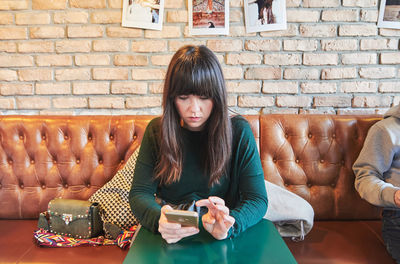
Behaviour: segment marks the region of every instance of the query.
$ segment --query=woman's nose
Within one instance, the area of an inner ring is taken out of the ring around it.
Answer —
[[[200,110],[200,108],[199,101],[196,99],[192,99],[190,103],[190,109],[192,112],[196,112]]]

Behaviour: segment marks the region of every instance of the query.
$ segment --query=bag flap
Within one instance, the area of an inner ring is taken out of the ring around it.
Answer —
[[[50,201],[48,207],[48,211],[51,216],[55,216],[63,214],[64,215],[70,215],[71,219],[71,221],[77,218],[86,218],[90,215],[91,211],[90,210],[91,202],[83,200],[67,199],[66,199],[57,198]]]

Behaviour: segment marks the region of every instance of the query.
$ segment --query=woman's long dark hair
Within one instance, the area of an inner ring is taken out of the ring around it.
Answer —
[[[155,179],[159,179],[161,184],[170,184],[179,180],[181,175],[183,165],[182,156],[182,145],[180,131],[181,119],[174,103],[176,97],[180,95],[196,95],[209,97],[213,102],[213,109],[204,129],[206,129],[207,137],[206,151],[204,159],[204,167],[205,171],[209,176],[209,187],[218,182],[225,172],[231,155],[232,139],[232,130],[228,112],[226,87],[221,66],[215,54],[205,46],[193,46],[189,45],[181,48],[174,54],[168,67],[164,85],[163,98],[163,113],[161,121],[160,155],[156,170]]]

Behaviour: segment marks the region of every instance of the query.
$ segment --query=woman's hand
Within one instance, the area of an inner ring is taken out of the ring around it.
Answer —
[[[198,233],[199,229],[195,227],[182,227],[181,224],[177,223],[168,222],[168,221],[165,215],[165,211],[169,210],[173,210],[173,208],[172,207],[168,205],[164,205],[161,209],[161,215],[159,221],[159,226],[158,230],[163,238],[168,243],[175,243],[182,239],[182,238],[190,236]]]
[[[196,202],[196,206],[205,206],[208,208],[208,212],[202,216],[202,220],[205,231],[206,230],[215,238],[219,240],[225,239],[227,237],[229,229],[232,227],[235,222],[235,219],[229,215],[229,208],[225,206],[224,200],[215,196],[211,196],[207,199],[203,199]]]

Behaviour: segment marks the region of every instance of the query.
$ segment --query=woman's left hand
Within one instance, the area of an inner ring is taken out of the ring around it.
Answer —
[[[207,199],[203,199],[196,202],[196,206],[205,206],[208,208],[208,212],[202,216],[202,220],[205,231],[206,230],[215,238],[219,240],[225,239],[227,237],[229,229],[232,227],[235,222],[235,219],[229,215],[229,208],[225,206],[225,200],[215,196],[211,196]]]

